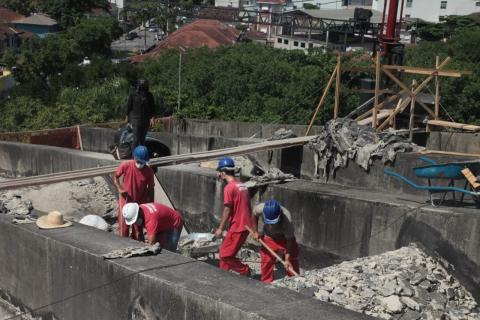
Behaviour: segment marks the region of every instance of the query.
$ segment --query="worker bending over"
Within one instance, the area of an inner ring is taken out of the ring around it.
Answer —
[[[135,148],[133,152],[134,160],[130,160],[122,162],[116,171],[113,177],[113,181],[119,193],[118,214],[119,233],[121,236],[128,237],[130,233],[129,225],[125,224],[122,215],[122,209],[126,203],[133,202],[141,204],[154,201],[154,172],[147,164],[149,160],[149,151],[145,146],[141,145]],[[134,225],[132,232],[132,238],[139,240],[143,240],[143,231]],[[122,182],[120,182],[119,178],[122,178]]]
[[[173,252],[176,251],[183,224],[180,213],[179,212],[159,203],[147,203],[143,204],[131,203],[127,203],[123,208],[122,213],[126,224],[130,226],[134,224],[146,229],[148,243],[152,245],[158,242],[160,243],[161,247]]]
[[[290,212],[275,200],[269,200],[264,203],[259,204],[254,208],[252,216],[253,232],[253,236],[255,240],[261,239],[275,252],[279,252],[284,255],[287,272],[287,276],[293,276],[292,269],[299,274],[299,263],[298,258],[299,252],[299,248],[295,238]],[[261,261],[261,281],[266,282],[272,282],[274,279],[274,270],[275,258],[269,251],[262,247],[260,251]]]
[[[243,263],[235,256],[244,243],[249,233],[244,225],[251,226],[251,209],[249,193],[247,187],[235,178],[235,164],[232,158],[224,157],[219,160],[217,169],[218,173],[218,179],[226,183],[224,190],[224,208],[220,224],[214,233],[216,237],[220,239],[228,221],[229,228],[220,248],[220,268],[224,270],[232,270],[242,275],[250,276],[250,271],[249,266]]]

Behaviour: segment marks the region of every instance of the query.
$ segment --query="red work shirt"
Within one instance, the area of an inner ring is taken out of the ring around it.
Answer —
[[[224,205],[231,207],[230,224],[229,232],[241,232],[246,230],[245,225],[252,227],[251,226],[251,207],[249,194],[248,189],[244,184],[238,181],[231,181],[225,186],[224,191]]]
[[[172,209],[168,207],[158,203],[147,203],[145,204],[141,204],[140,207],[144,214],[145,227],[148,235],[152,236],[158,233],[181,227],[182,222],[181,217],[179,212]]]
[[[138,169],[135,164],[135,160],[128,160],[130,161],[125,161],[120,164],[115,173],[117,177],[123,176],[123,187],[125,191],[129,194],[129,198],[125,199],[120,195],[121,202],[136,202],[140,204],[149,201],[148,196],[147,187],[153,190],[154,186],[154,175],[153,170],[149,167],[145,165],[142,169]]]

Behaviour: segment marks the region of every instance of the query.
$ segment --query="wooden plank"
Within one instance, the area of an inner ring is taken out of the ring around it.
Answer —
[[[384,65],[382,66],[389,70],[397,70],[405,73],[414,74],[429,75],[437,69],[405,66],[391,65]],[[460,77],[463,75],[471,75],[472,73],[471,71],[449,70],[443,70],[438,72],[438,76],[449,77]],[[342,72],[375,72],[375,66],[373,65],[370,67],[346,67],[342,68]]]
[[[316,137],[314,136],[301,137],[271,141],[265,141],[258,143],[229,148],[177,155],[152,159],[149,164],[152,167],[176,164],[198,162],[206,160],[215,159],[225,155],[233,156],[234,155],[242,155],[262,151],[287,148],[295,146],[301,146]],[[78,180],[93,177],[113,174],[120,163],[118,160],[117,163],[110,165],[94,168],[92,168],[35,176],[8,180],[0,182],[0,190],[19,188],[29,186],[48,184],[65,181]]]
[[[405,92],[409,93],[412,98],[413,98],[413,91],[410,91],[406,85],[402,82],[394,75],[387,69],[382,69],[382,71],[400,87],[400,88],[405,90]],[[420,104],[424,110],[428,113],[433,117],[435,117],[435,115],[433,111],[426,105],[424,103],[417,100],[415,101]]]
[[[476,177],[471,171],[469,168],[463,168],[465,169],[461,170],[462,173],[465,177],[469,183],[470,183],[474,190],[476,190],[480,187],[480,183],[478,182]]]
[[[376,53],[375,68],[376,66],[375,77],[375,96],[374,105],[372,113],[373,118],[372,119],[372,127],[375,128],[377,127],[377,113],[379,109],[378,104],[379,106],[379,97],[381,69],[380,52],[381,51],[377,51]]]
[[[413,141],[413,133],[414,119],[415,101],[415,96],[412,96],[411,99],[410,115],[409,124],[409,140],[412,141]],[[416,85],[416,81],[414,79],[412,82],[412,93],[414,90]]]
[[[466,153],[457,152],[453,152],[437,150],[430,150],[427,149],[419,151],[420,154],[440,154],[445,155],[464,156],[469,157],[480,158],[480,154]]]
[[[341,57],[339,53],[337,60],[337,64],[336,81],[335,93],[335,97],[334,114],[333,119],[337,119],[339,110],[340,93],[341,81]]]
[[[389,110],[383,109],[381,111],[380,109],[377,115],[377,120],[380,120],[385,118],[389,116],[389,114],[393,111]],[[359,125],[366,125],[371,123],[373,118],[372,116],[368,117],[368,118],[357,121]]]
[[[480,131],[480,126],[466,124],[454,122],[438,120],[427,120],[426,123],[431,126],[439,126],[448,128],[452,128],[465,130],[470,131]]]
[[[435,72],[437,72],[437,69],[428,68],[414,67],[407,66],[389,65],[382,66],[386,69],[391,70],[395,70],[400,71],[405,73],[416,74],[426,75],[430,75]],[[460,77],[463,75],[468,75],[472,74],[472,71],[446,70],[442,71],[438,70],[438,76],[453,77]]]
[[[436,71],[434,71],[430,76],[423,80],[423,81],[413,92],[413,96],[416,96],[433,78]],[[383,129],[389,122],[391,118],[395,116],[398,112],[397,110],[396,112],[392,113],[389,118],[388,118],[377,128],[377,132]],[[449,62],[451,58],[447,57],[439,66],[438,70],[442,69]],[[404,101],[399,109],[403,110],[404,107],[410,102],[411,98],[411,96]]]
[[[335,67],[334,71],[333,71],[329,80],[325,88],[321,98],[317,106],[313,116],[306,131],[305,136],[309,136],[308,135],[319,111],[324,102],[332,84],[338,69]]]
[[[439,93],[439,81],[438,72],[437,75],[435,77],[435,114],[435,120],[438,120],[439,118],[439,102],[440,98]],[[440,60],[439,56],[437,54],[436,59],[436,69],[438,69],[439,68]]]

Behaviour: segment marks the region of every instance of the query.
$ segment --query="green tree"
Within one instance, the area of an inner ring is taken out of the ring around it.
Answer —
[[[3,7],[8,8],[24,15],[31,15],[29,14],[35,11],[35,3],[34,1],[24,0],[0,0],[0,7]]]
[[[83,17],[93,9],[97,8],[108,9],[110,3],[106,0],[42,0],[37,3],[36,7],[39,11],[47,13],[57,20],[62,27],[66,28],[75,24],[80,21],[82,17]]]

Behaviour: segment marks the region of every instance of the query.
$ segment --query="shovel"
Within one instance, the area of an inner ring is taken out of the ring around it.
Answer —
[[[260,244],[272,254],[278,261],[282,263],[286,270],[292,272],[295,276],[299,276],[299,275],[295,270],[291,269],[288,268],[284,260],[274,251],[261,239],[259,239]],[[245,227],[250,233],[253,237],[253,231],[249,226],[245,225]]]

